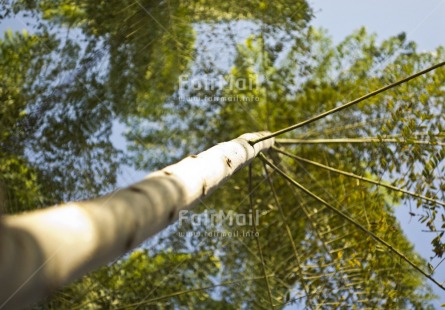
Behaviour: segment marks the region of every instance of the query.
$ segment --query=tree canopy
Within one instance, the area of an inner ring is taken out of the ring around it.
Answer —
[[[30,15],[33,33],[6,33],[0,43],[0,99],[0,180],[6,196],[6,213],[19,212],[69,199],[81,199],[113,189],[124,164],[148,171],[209,146],[255,130],[275,131],[302,121],[444,60],[445,49],[420,53],[403,33],[380,42],[362,27],[335,46],[326,31],[307,26],[313,14],[306,1],[159,1],[17,1],[5,4],[5,17]],[[258,159],[249,171],[241,171],[194,213],[229,211],[260,215],[258,226],[234,226],[227,223],[176,226],[110,265],[85,277],[41,303],[35,308],[177,308],[186,307],[223,309],[284,307],[293,302],[312,309],[334,307],[428,309],[433,295],[425,277],[371,235],[377,236],[405,255],[406,259],[432,276],[436,266],[420,257],[403,233],[394,214],[395,208],[401,208],[425,225],[437,259],[443,257],[444,193],[444,69],[439,69],[347,109],[279,137],[278,148],[266,155],[269,161],[320,199],[312,198],[280,176],[277,171]],[[114,145],[112,135],[118,123],[126,126],[127,149]],[[366,229],[365,233],[332,210],[339,210]]]

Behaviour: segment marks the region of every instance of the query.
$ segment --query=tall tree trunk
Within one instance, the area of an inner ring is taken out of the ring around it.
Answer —
[[[7,309],[24,307],[38,300],[64,285],[123,254],[177,220],[179,211],[191,208],[222,184],[233,174],[251,161],[258,153],[271,147],[275,143],[273,138],[261,142],[251,146],[248,141],[267,135],[267,132],[245,134],[228,142],[221,143],[197,155],[192,155],[175,164],[150,174],[141,181],[130,186],[102,197],[87,201],[69,203],[19,215],[4,216],[0,223],[0,309]]]

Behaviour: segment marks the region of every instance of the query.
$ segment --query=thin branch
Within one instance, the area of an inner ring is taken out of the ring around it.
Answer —
[[[331,254],[332,251],[328,248],[332,248],[326,240],[325,236],[320,233],[320,227],[323,227],[312,218],[314,214],[310,215],[306,207],[302,205],[302,209],[307,219],[312,227],[315,234],[318,239],[321,243],[326,255],[333,261],[336,261]],[[296,199],[301,200],[304,199],[299,192],[297,193],[296,189],[291,184],[287,183],[293,194]],[[339,274],[338,278],[339,277],[346,281],[350,281],[344,278],[348,276],[340,270],[336,268],[336,275]],[[280,165],[281,161],[278,164],[278,166],[281,166],[285,173],[290,173],[286,166]],[[314,177],[307,171],[306,171],[313,180],[317,183]],[[324,210],[327,207],[323,207]],[[331,232],[335,230],[334,228]],[[275,170],[272,171],[275,172]]]
[[[291,243],[293,252],[297,263],[298,265],[298,272],[300,276],[301,279],[304,279],[302,269],[302,264],[298,255],[298,251],[289,226],[287,223],[285,215],[277,194],[276,191],[275,187],[271,178],[268,172],[266,164],[263,161],[263,167],[274,198],[274,200],[279,210],[281,218],[286,230],[286,232]],[[310,294],[306,285],[303,285],[303,289],[306,295]],[[312,304],[310,304],[310,308],[313,309]]]
[[[445,146],[445,143],[441,142],[421,140],[405,140],[394,138],[386,138],[368,137],[363,138],[343,138],[321,139],[277,139],[276,142],[282,144],[322,144],[345,143],[379,143],[383,142],[388,143],[413,144]]]
[[[176,297],[180,295],[212,289],[223,286],[228,286],[239,283],[244,282],[252,281],[261,280],[265,277],[264,276],[257,276],[259,277],[255,277],[235,280],[222,282],[218,284],[187,290],[184,290],[165,295],[148,300],[141,302],[130,304],[125,305],[125,307],[116,309],[126,309],[130,307],[138,306],[143,305],[147,305],[151,303],[157,302],[157,301],[169,298]],[[267,275],[266,277],[272,277],[275,275],[271,274],[273,275]]]
[[[264,28],[264,23],[261,23],[261,68],[263,72],[264,84],[265,85],[264,90],[264,96],[266,111],[266,130],[270,130],[270,121],[271,115],[270,111],[269,92],[269,86],[267,74],[266,53],[265,47]]]
[[[254,211],[254,207],[252,189],[252,164],[249,164],[249,178],[248,182],[249,190],[249,200],[250,208],[252,212],[253,222],[253,228],[259,254],[260,255],[263,272],[267,288],[270,305],[272,309],[274,309],[274,305],[272,297],[272,295],[269,282],[266,271],[266,267],[262,250],[258,234],[257,236],[256,221],[256,216]]]
[[[442,263],[445,259],[444,257],[434,268],[432,271],[433,274],[436,270]]]
[[[259,158],[276,171],[293,185],[298,188],[309,196],[321,203],[327,207],[332,211],[352,224],[357,228],[370,236],[389,250],[396,255],[406,262],[416,270],[435,284],[442,289],[445,290],[445,287],[432,277],[424,271],[407,257],[387,242],[372,232],[367,229],[352,218],[336,208],[315,194],[293,179],[281,170],[266,158],[263,154],[259,154]]]
[[[350,177],[366,182],[379,186],[380,186],[399,192],[409,195],[413,197],[425,200],[445,207],[445,202],[440,201],[417,193],[409,191],[378,181],[372,180],[372,179],[361,176],[348,172],[330,167],[317,162],[312,161],[293,154],[287,152],[279,148],[273,147],[273,149],[282,154],[291,158],[313,165],[332,172]]]
[[[366,121],[362,121],[342,126],[338,126],[330,127],[324,130],[312,130],[303,134],[299,136],[300,139],[307,138],[316,135],[324,134],[325,135],[336,133],[347,130],[360,128],[365,126],[369,127],[370,124],[377,123],[385,119],[386,118],[378,118]]]
[[[259,142],[269,138],[274,137],[293,130],[304,126],[318,120],[340,111],[354,105],[358,104],[358,103],[390,89],[405,83],[413,79],[425,74],[429,72],[445,65],[445,61],[444,61],[430,67],[400,80],[383,87],[365,95],[347,103],[313,117],[301,122],[280,130],[274,132],[267,136],[261,137],[250,141],[250,144],[253,145]]]

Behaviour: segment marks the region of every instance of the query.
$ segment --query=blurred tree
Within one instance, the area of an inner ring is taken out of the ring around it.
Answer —
[[[28,98],[26,90],[33,87],[29,85],[43,67],[43,61],[35,63],[31,54],[43,58],[47,55],[42,48],[42,44],[49,44],[50,38],[46,37],[38,38],[25,32],[16,34],[9,30],[0,41],[0,152],[0,186],[3,192],[1,204],[4,208],[3,212],[10,213],[35,208],[43,203],[43,190],[37,181],[39,177],[39,168],[31,163],[26,156],[26,142],[33,133],[33,121],[29,116],[27,109],[27,102]]]
[[[144,130],[150,132],[154,128],[164,128],[166,123],[179,117],[169,98],[179,89],[179,75],[189,73],[197,51],[203,47],[194,45],[196,27],[201,24],[216,25],[238,19],[258,21],[271,29],[277,30],[296,31],[303,28],[312,15],[306,1],[280,1],[272,7],[261,1],[227,2],[219,4],[207,1],[98,1],[20,1],[3,1],[3,18],[14,16],[26,18],[29,27],[34,27],[37,36],[51,36],[52,44],[40,42],[45,58],[35,55],[44,70],[34,70],[40,75],[34,82],[35,89],[28,92],[27,108],[34,121],[33,138],[28,140],[28,148],[32,150],[34,161],[55,184],[48,192],[52,202],[64,200],[82,199],[95,194],[111,190],[115,184],[119,164],[122,160],[122,153],[113,146],[109,139],[115,123],[121,122],[129,124],[128,136],[145,147],[152,147],[153,163],[150,168],[166,164],[186,151],[185,139],[188,135],[176,132],[177,139],[170,139],[171,131],[154,132],[147,142],[139,139],[140,133],[132,130],[133,124],[144,120]],[[217,27],[207,32],[211,35],[219,31]],[[273,10],[274,15],[265,14],[266,10]]]

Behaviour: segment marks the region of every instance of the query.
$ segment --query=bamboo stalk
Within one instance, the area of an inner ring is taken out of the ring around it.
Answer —
[[[266,136],[270,132],[257,132],[243,135],[236,139],[219,144],[197,155],[190,156],[175,164],[150,174],[141,181],[130,186],[99,198],[86,201],[69,203],[18,215],[3,216],[0,223],[0,309],[22,308],[35,302],[66,284],[120,256],[176,221],[181,210],[191,209],[240,169],[251,162],[260,152],[270,148],[274,143],[274,138],[268,139],[251,146],[248,141]]]

